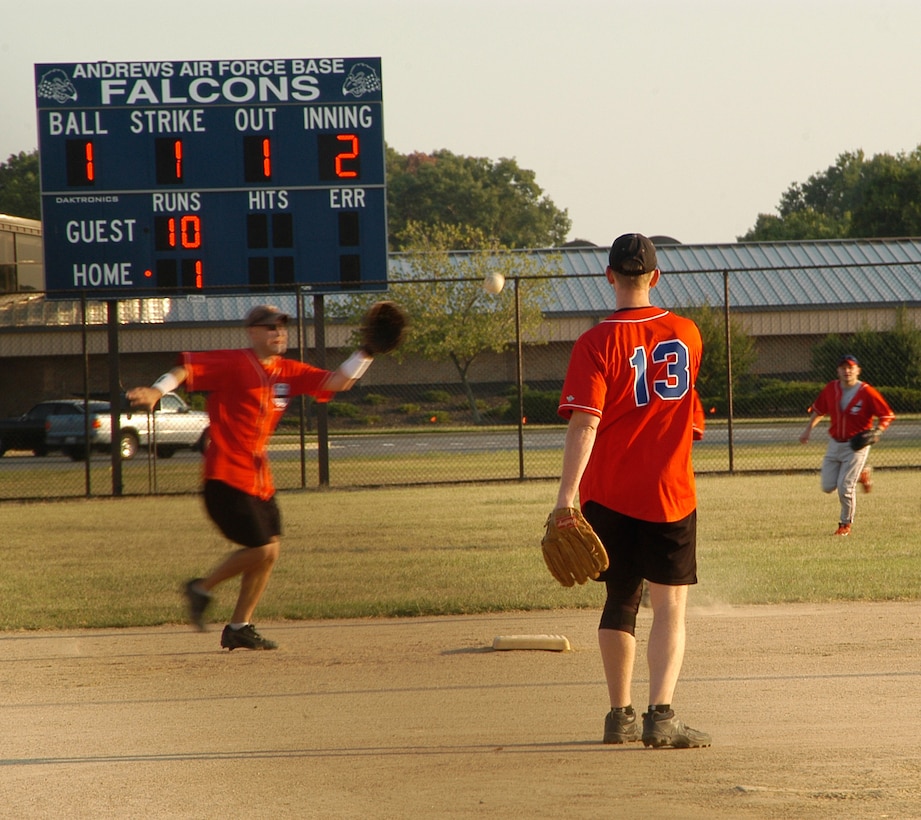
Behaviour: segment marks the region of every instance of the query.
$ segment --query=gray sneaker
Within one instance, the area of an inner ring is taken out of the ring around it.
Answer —
[[[656,748],[661,747],[688,748],[707,747],[711,745],[711,738],[708,734],[688,727],[676,717],[673,710],[664,713],[654,712],[643,714],[643,724],[642,739],[644,746]]]
[[[204,618],[205,612],[210,604],[213,596],[209,593],[195,587],[202,579],[198,577],[187,582],[184,588],[184,594],[187,600],[189,616],[189,620],[201,631],[206,631],[206,626]]]
[[[221,638],[221,646],[231,651],[236,648],[245,648],[253,650],[275,650],[278,646],[276,642],[266,639],[258,632],[253,624],[249,624],[239,629],[233,629],[229,624],[224,627]]]
[[[641,740],[641,729],[635,711],[629,714],[611,709],[605,718],[603,744],[623,744],[631,742],[637,742]]]

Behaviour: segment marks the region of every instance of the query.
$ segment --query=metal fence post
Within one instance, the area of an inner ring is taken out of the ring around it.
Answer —
[[[307,484],[305,447],[306,443],[306,411],[307,403],[305,395],[300,395],[298,399],[299,403],[299,436],[300,454],[299,452],[301,489],[306,489]],[[303,298],[304,292],[299,287],[295,293],[296,297],[297,313],[296,317],[298,329],[298,358],[301,363],[305,363],[306,345],[306,337],[303,306]]]
[[[726,352],[727,414],[728,460],[729,473],[734,474],[733,407],[732,355],[729,278],[728,271],[723,271],[724,299],[724,325]]]
[[[317,402],[318,463],[319,469],[319,486],[328,487],[330,483],[329,454],[328,409],[326,402]],[[313,298],[314,314],[315,341],[317,361],[317,367],[326,368],[325,310],[324,294],[315,294]]]
[[[523,386],[523,352],[520,315],[521,302],[520,295],[520,277],[514,277],[515,308],[516,361],[516,383],[518,407],[518,442],[519,464],[519,479],[523,480],[525,476],[524,455],[524,434],[523,429],[524,423]]]

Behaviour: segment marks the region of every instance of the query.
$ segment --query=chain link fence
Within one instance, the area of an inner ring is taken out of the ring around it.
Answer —
[[[553,479],[559,476],[565,427],[555,413],[572,341],[614,308],[613,295],[591,315],[545,311],[538,322],[522,323],[522,304],[545,298],[541,276],[509,280],[503,293],[489,301],[478,281],[456,283],[475,301],[461,318],[457,304],[445,304],[443,334],[457,333],[457,321],[477,323],[489,312],[506,311],[508,321],[477,350],[434,357],[413,347],[376,361],[357,386],[325,406],[306,399],[293,399],[269,448],[274,475],[280,491],[446,483]],[[0,500],[197,492],[200,485],[204,395],[178,392],[185,404],[148,414],[131,413],[120,398],[123,389],[150,383],[175,363],[178,351],[242,347],[248,343],[240,322],[247,309],[265,298],[215,295],[113,302],[47,300],[38,295],[8,294],[0,304],[0,416]],[[698,320],[705,340],[705,368],[698,385],[707,412],[707,432],[694,454],[697,473],[817,471],[825,446],[824,426],[817,429],[808,445],[798,443],[812,399],[835,374],[835,362],[843,352],[853,352],[864,363],[862,377],[881,390],[899,417],[871,457],[875,468],[921,467],[921,343],[909,316],[893,308],[883,330],[864,327],[849,335],[810,332],[751,335],[744,314],[731,315],[725,305],[665,306]],[[297,317],[290,328],[289,356],[332,370],[353,350],[356,317],[371,296],[316,295],[296,290],[273,293],[270,300]],[[431,285],[425,281],[390,281],[393,296]]]

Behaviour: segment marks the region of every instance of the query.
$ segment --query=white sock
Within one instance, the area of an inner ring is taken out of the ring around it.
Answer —
[[[230,623],[230,625],[231,629],[236,630],[242,629],[243,627],[247,626],[249,622],[244,622],[242,623]]]

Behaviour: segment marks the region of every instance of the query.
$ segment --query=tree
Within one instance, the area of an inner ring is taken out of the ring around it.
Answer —
[[[779,215],[759,214],[755,226],[738,241],[793,241],[811,239],[917,236],[921,232],[921,145],[909,154],[879,154],[868,160],[862,151],[841,154],[834,165],[822,172],[812,176],[804,183],[793,183],[782,196],[777,209]]]
[[[742,242],[792,241],[842,238],[844,234],[842,226],[832,218],[811,208],[801,211],[794,211],[786,217],[768,214],[759,214],[755,225],[746,235],[737,238]]]
[[[921,389],[921,331],[912,321],[904,307],[900,307],[897,312],[894,327],[887,331],[877,331],[866,327],[847,337],[836,334],[830,335],[812,349],[813,377],[819,381],[827,381],[834,378],[838,361],[846,354],[853,354],[861,364],[862,377],[872,384],[913,389]]]
[[[514,159],[494,160],[457,155],[445,149],[428,154],[417,152],[404,155],[386,147],[388,220],[392,250],[406,249],[405,231],[410,224],[433,226],[468,226],[477,229],[479,235],[504,248],[534,248],[562,245],[571,227],[567,212],[559,210],[536,183],[535,172],[519,168]]]
[[[701,306],[682,310],[681,314],[693,320],[699,327],[703,343],[703,358],[696,384],[698,393],[704,401],[728,397],[727,364],[727,350],[724,313],[708,304]],[[756,353],[754,341],[734,318],[730,317],[730,343],[732,351],[732,372],[734,385],[748,375],[756,359]]]
[[[41,216],[38,150],[27,153],[22,152],[10,156],[5,163],[0,164],[0,213],[39,220]]]
[[[867,166],[867,170],[857,182],[855,193],[857,201],[852,214],[849,235],[853,237],[876,237],[917,236],[921,231],[921,146],[912,153],[895,157],[885,154],[875,156]]]
[[[470,366],[486,351],[501,352],[516,340],[516,302],[512,280],[516,277],[524,279],[519,290],[521,334],[533,336],[543,322],[542,301],[548,290],[547,279],[530,277],[559,274],[559,270],[540,267],[536,260],[502,247],[487,238],[480,229],[464,225],[425,225],[410,222],[403,234],[407,275],[390,284],[389,296],[407,311],[410,323],[405,343],[394,354],[400,361],[411,355],[436,362],[449,361],[453,364],[466,395],[474,423],[479,424],[482,419],[469,378]],[[492,295],[481,286],[486,274],[495,270],[505,277],[507,285],[501,293]],[[369,304],[369,297],[357,297],[348,307],[351,319],[355,321]],[[458,247],[478,250],[474,253],[457,253]]]

